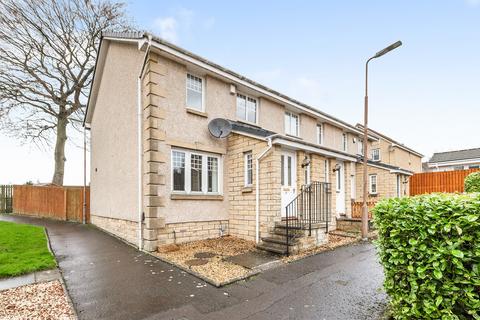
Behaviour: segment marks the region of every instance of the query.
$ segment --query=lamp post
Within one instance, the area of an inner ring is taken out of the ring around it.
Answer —
[[[367,168],[368,154],[368,65],[371,60],[378,58],[395,49],[402,45],[402,41],[398,41],[383,49],[367,60],[366,64],[365,73],[365,89],[364,112],[364,123],[363,146],[363,165],[364,169],[363,174],[363,196],[362,219],[362,239],[367,241],[368,237],[368,207],[367,203],[368,191],[368,172]]]

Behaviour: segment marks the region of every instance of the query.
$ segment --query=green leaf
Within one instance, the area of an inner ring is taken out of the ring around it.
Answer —
[[[418,240],[411,238],[412,239],[408,239],[410,240],[408,241],[410,245],[414,245],[418,244]]]
[[[442,296],[438,296],[435,301],[435,305],[438,307],[442,302],[443,301],[443,297]]]
[[[441,271],[437,269],[436,270],[435,268],[434,273],[435,278],[440,279],[444,276],[443,275]]]
[[[464,257],[464,253],[462,251],[455,249],[451,251],[452,255],[453,255],[458,258],[462,258]]]

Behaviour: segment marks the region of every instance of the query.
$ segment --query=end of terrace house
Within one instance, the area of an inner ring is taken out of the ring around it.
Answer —
[[[228,234],[257,242],[260,247],[281,253],[291,250],[302,250],[328,241],[328,231],[336,229],[337,219],[352,217],[353,204],[361,200],[363,146],[362,126],[354,126],[154,36],[141,32],[124,33],[108,32],[102,35],[85,121],[91,132],[91,223],[147,251],[153,251],[163,245],[217,237]],[[377,132],[371,131],[369,135],[369,200],[408,194],[409,175],[421,171],[421,154]],[[225,119],[232,128],[227,138],[215,138],[209,133],[208,124],[215,118]]]

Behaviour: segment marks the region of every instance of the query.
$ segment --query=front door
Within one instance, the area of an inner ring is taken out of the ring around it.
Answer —
[[[286,217],[286,206],[295,198],[296,194],[297,183],[296,174],[296,152],[292,151],[283,151],[281,155],[281,202],[282,210],[281,208],[282,217]]]
[[[345,214],[345,174],[344,163],[342,162],[338,162],[335,169],[336,177],[336,211],[337,215],[344,214]]]

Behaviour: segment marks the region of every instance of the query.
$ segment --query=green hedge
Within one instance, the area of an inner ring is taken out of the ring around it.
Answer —
[[[479,172],[475,172],[470,174],[466,177],[464,181],[465,187],[465,191],[468,192],[480,192],[480,170]]]
[[[373,210],[374,223],[379,233],[377,243],[380,260],[384,268],[385,278],[384,286],[389,297],[395,319],[480,319],[480,194],[473,193],[468,195],[454,194],[437,194],[387,199],[380,201]]]

